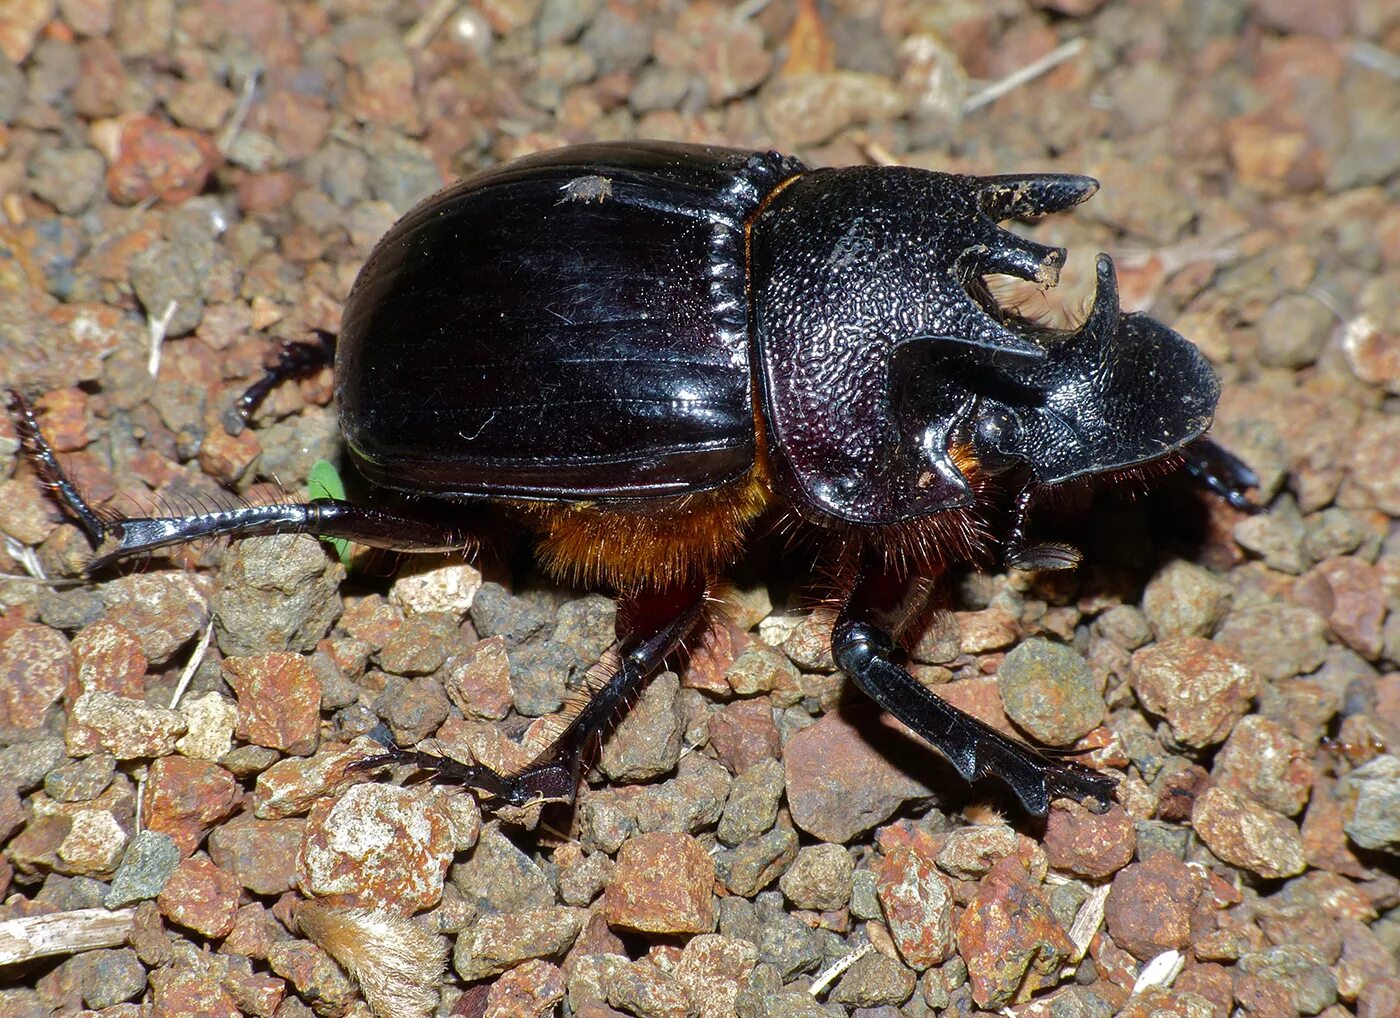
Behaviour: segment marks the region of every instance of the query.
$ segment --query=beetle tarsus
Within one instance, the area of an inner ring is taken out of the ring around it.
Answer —
[[[1198,483],[1222,498],[1233,507],[1243,512],[1258,513],[1263,508],[1246,494],[1246,489],[1258,487],[1259,481],[1257,474],[1237,456],[1208,438],[1201,438],[1185,446],[1183,468]]]
[[[264,375],[249,386],[224,414],[223,425],[227,433],[236,436],[245,429],[253,414],[271,391],[284,380],[331,364],[334,358],[337,335],[326,330],[313,329],[314,341],[288,341],[284,343],[274,364],[264,369]]]
[[[1109,809],[1116,779],[1058,755],[1047,756],[959,710],[924,687],[910,673],[891,660],[896,646],[892,636],[864,618],[860,586],[838,619],[832,635],[833,656],[839,666],[881,707],[889,712],[940,751],[968,782],[992,774],[1007,783],[1029,813],[1044,817],[1053,799],[1063,797],[1081,802],[1097,813]]]
[[[86,501],[61,466],[39,427],[34,407],[18,389],[10,389],[7,394],[9,406],[23,452],[33,466],[41,484],[57,495],[62,504],[83,531],[93,548],[99,547],[110,532],[111,524],[103,519]]]

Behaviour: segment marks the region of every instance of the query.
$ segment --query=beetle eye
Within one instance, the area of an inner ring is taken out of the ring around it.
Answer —
[[[1004,406],[987,409],[976,418],[972,437],[979,464],[984,468],[993,472],[1008,469],[1021,460],[1016,451],[1021,444],[1022,428],[1018,416]]]

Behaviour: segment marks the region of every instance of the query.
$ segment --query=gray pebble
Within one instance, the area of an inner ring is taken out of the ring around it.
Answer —
[[[732,846],[758,836],[771,829],[776,818],[785,783],[783,764],[776,759],[770,758],[758,762],[744,771],[733,781],[717,831],[720,842]]]
[[[482,830],[479,842],[469,858],[452,866],[449,877],[465,900],[477,907],[480,912],[512,912],[553,906],[556,902],[554,885],[541,867],[517,847],[495,825],[489,825]]]
[[[821,911],[831,911],[843,907],[850,898],[854,866],[851,855],[841,845],[822,844],[803,847],[779,881],[781,889],[791,903],[797,908]]]
[[[49,772],[61,764],[67,758],[63,738],[42,736],[37,738],[30,738],[0,750],[0,781],[14,785],[20,794],[31,792],[40,786]]]
[[[115,758],[103,751],[82,759],[66,761],[48,773],[44,779],[44,790],[52,798],[61,802],[79,802],[94,799],[108,787],[115,773]]]
[[[758,892],[781,873],[796,855],[798,844],[796,832],[790,826],[779,826],[758,837],[744,842],[732,849],[721,851],[715,855],[716,874],[732,894],[750,896]]]
[[[118,948],[107,950],[95,950],[84,956],[85,966],[81,981],[83,1000],[90,1009],[99,1010],[133,999],[145,990],[147,983],[146,971],[132,948]]]
[[[1364,848],[1400,855],[1400,756],[1385,754],[1373,759],[1345,776],[1339,784],[1339,792],[1348,804],[1344,829],[1349,838]]]
[[[111,888],[104,898],[104,904],[112,910],[154,898],[159,894],[179,866],[180,850],[168,835],[146,829],[139,832],[128,845],[111,881]]]
[[[1210,636],[1228,609],[1232,598],[1232,590],[1228,583],[1208,570],[1183,560],[1173,560],[1150,581],[1143,595],[1143,609],[1159,641],[1184,636]]]
[[[498,583],[484,582],[475,596],[470,611],[470,617],[479,636],[483,639],[500,635],[508,646],[518,645],[537,633],[551,620],[540,600],[513,595]]]
[[[869,1007],[902,1004],[913,992],[917,981],[915,973],[900,963],[876,951],[859,958],[843,975],[830,994],[830,999],[835,1002],[857,1007]]]
[[[674,770],[680,756],[685,720],[679,701],[679,679],[669,670],[651,680],[621,722],[604,742],[598,765],[610,781],[632,783],[649,780]]]
[[[166,337],[178,337],[193,331],[202,321],[206,286],[210,276],[212,246],[208,243],[192,242],[192,233],[180,232],[169,241],[156,243],[135,255],[131,260],[130,280],[138,298],[150,319],[163,319],[172,301],[176,306],[166,325]]]
[[[761,895],[757,905],[759,925],[758,941],[760,961],[772,965],[786,983],[799,973],[813,970],[822,960],[822,951],[810,927],[795,916],[783,910],[781,896],[771,894]]]
[[[1320,666],[1325,657],[1327,647],[1324,620],[1310,609],[1279,602],[1263,604],[1232,612],[1216,633],[1215,640],[1219,645],[1237,654],[1264,680],[1277,681],[1312,672]]]
[[[596,60],[599,76],[616,71],[633,72],[651,57],[653,27],[640,17],[628,17],[615,8],[609,7],[600,11],[582,35],[580,43]]]
[[[1274,984],[1282,987],[1302,1015],[1314,1015],[1337,1002],[1337,985],[1336,978],[1325,963],[1316,956],[1308,946],[1287,944],[1242,954],[1237,964],[1240,972],[1259,976]]]
[[[262,450],[258,462],[261,474],[286,480],[307,478],[317,460],[335,461],[341,448],[339,426],[334,412],[328,408],[308,406],[299,414],[273,423],[261,429],[258,436]]]
[[[1276,500],[1268,513],[1246,517],[1234,526],[1232,533],[1235,539],[1241,546],[1260,556],[1268,567],[1292,575],[1298,575],[1307,568],[1304,546],[1304,525],[1293,500],[1286,495]]]
[[[1007,654],[997,672],[998,689],[1008,716],[1020,727],[1042,743],[1053,746],[1068,745],[1097,726],[1103,718],[1105,707],[1103,698],[1086,662],[1073,648],[1043,639],[1032,639],[1024,642]]]
[[[4,53],[0,51],[0,123],[9,124],[24,105],[26,100],[27,83],[23,72]]]
[[[1260,362],[1266,366],[1301,368],[1311,364],[1321,353],[1336,322],[1334,315],[1323,303],[1314,297],[1303,294],[1290,294],[1282,297],[1270,307],[1258,324]]]
[[[344,567],[326,554],[319,540],[305,535],[281,535],[234,543],[224,556],[221,572],[224,587],[210,599],[218,645],[224,656],[245,656],[274,651],[310,652],[329,630],[342,610],[338,592],[345,574]]]
[[[366,153],[369,161],[366,182],[372,197],[385,202],[402,213],[444,186],[441,173],[429,154],[422,146],[406,138],[394,135],[388,143],[371,147]]]
[[[544,0],[536,17],[536,39],[540,47],[573,41],[580,35],[593,19],[601,5],[602,0]]]
[[[858,870],[853,875],[850,902],[851,915],[859,919],[866,920],[883,919],[883,912],[878,897],[876,876],[871,870]]]
[[[36,196],[51,204],[63,215],[72,215],[82,212],[100,192],[104,183],[105,163],[98,151],[87,148],[49,148],[39,147],[31,158],[28,166],[29,178],[28,185]]]

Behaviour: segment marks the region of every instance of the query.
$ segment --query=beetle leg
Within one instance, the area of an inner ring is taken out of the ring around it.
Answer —
[[[896,645],[894,636],[882,626],[881,591],[888,589],[888,577],[861,577],[835,625],[832,638],[833,656],[840,667],[879,705],[938,749],[969,782],[991,773],[1007,783],[1029,813],[1043,817],[1054,798],[1065,797],[1080,801],[1099,812],[1107,810],[1117,780],[1073,761],[1049,757],[952,706],[919,683],[910,673],[893,661]]]
[[[1210,439],[1202,438],[1191,443],[1184,450],[1184,468],[1196,482],[1218,495],[1234,508],[1247,512],[1259,512],[1262,508],[1245,494],[1245,489],[1258,486],[1258,475],[1240,459],[1223,447]]]
[[[1004,543],[1003,558],[1006,566],[1017,569],[1050,571],[1076,568],[1082,560],[1082,552],[1068,543],[1047,541],[1028,543],[1027,536],[1031,509],[1033,504],[1034,488],[1027,484],[1017,495],[1011,513],[1011,520]]]
[[[333,333],[320,329],[312,329],[315,341],[285,341],[274,364],[264,369],[264,375],[249,386],[224,414],[223,425],[229,435],[238,435],[243,431],[253,414],[272,389],[286,379],[331,364],[334,358],[337,336]]]
[[[586,756],[613,727],[644,682],[660,669],[664,661],[702,624],[707,586],[699,582],[623,598],[618,610],[619,662],[553,742],[529,764],[514,774],[503,775],[483,765],[466,765],[448,758],[397,747],[355,765],[359,769],[406,761],[433,773],[433,782],[463,784],[484,792],[507,805],[524,806],[536,801],[572,801]]]
[[[215,536],[243,537],[293,533],[342,538],[370,546],[403,552],[431,552],[459,550],[474,542],[458,528],[435,519],[369,509],[342,500],[322,498],[303,503],[244,506],[182,516],[156,517],[106,516],[90,506],[60,466],[38,426],[33,407],[23,395],[11,389],[9,398],[22,448],[46,488],[53,492],[78,523],[97,553],[85,566],[89,574],[116,560],[163,547]]]

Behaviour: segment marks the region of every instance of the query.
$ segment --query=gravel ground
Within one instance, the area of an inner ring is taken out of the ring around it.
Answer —
[[[1392,0],[888,0],[699,0],[292,0],[7,0],[0,8],[0,378],[41,396],[46,431],[91,497],[117,506],[217,502],[272,477],[296,491],[317,459],[338,457],[328,371],[280,389],[241,436],[226,434],[219,418],[281,340],[337,327],[340,302],[371,243],[416,200],[472,169],[573,141],[649,137],[788,150],[817,165],[891,161],[962,171],[1060,170],[1095,174],[1104,189],[1078,212],[1030,228],[1075,254],[1057,299],[1076,310],[1091,290],[1096,251],[1116,257],[1124,296],[1199,342],[1224,381],[1216,436],[1258,470],[1268,514],[1247,517],[1178,485],[1062,521],[1089,553],[1077,576],[971,575],[913,652],[915,671],[962,706],[1054,745],[1077,745],[1122,776],[1118,803],[1102,818],[1062,804],[1038,825],[989,786],[969,792],[943,763],[860,703],[833,671],[822,620],[801,615],[801,564],[761,555],[739,577],[736,618],[718,627],[681,674],[658,677],[608,744],[576,808],[530,828],[503,824],[460,794],[345,777],[381,719],[405,743],[430,736],[506,765],[612,639],[613,605],[601,595],[557,590],[506,551],[477,563],[342,564],[309,537],[179,552],[89,586],[0,580],[0,959],[21,928],[49,930],[49,956],[0,967],[0,1018],[82,1012],[116,1016],[368,1014],[349,969],[381,1014],[660,1016],[1132,1015],[1393,1016],[1400,1012],[1400,128],[1400,10]],[[16,462],[13,428],[0,422],[0,574],[72,574],[84,548]]]

